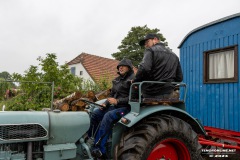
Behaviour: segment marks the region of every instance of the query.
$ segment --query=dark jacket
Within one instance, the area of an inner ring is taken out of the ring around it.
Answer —
[[[130,105],[128,104],[129,98],[129,93],[131,84],[131,80],[133,80],[135,76],[132,67],[132,63],[131,61],[127,59],[123,59],[118,65],[117,68],[118,70],[119,66],[128,66],[129,68],[129,70],[125,75],[121,76],[118,72],[119,76],[112,81],[112,87],[110,95],[110,97],[117,99],[118,102],[116,107],[118,108],[121,107],[129,107]],[[109,104],[109,102],[107,101],[105,101],[105,105],[108,106]]]
[[[181,82],[183,78],[181,66],[179,60],[179,58],[170,50],[165,47],[163,43],[157,43],[157,44],[145,50],[143,59],[139,66],[134,82],[149,81],[153,81],[172,82]],[[143,86],[143,93],[150,95],[155,95],[168,94],[172,92],[174,88],[174,85],[168,83],[163,85],[149,84]]]

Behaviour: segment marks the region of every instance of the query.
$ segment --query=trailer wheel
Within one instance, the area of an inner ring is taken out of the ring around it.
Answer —
[[[124,133],[123,134],[120,142],[115,148],[115,157],[119,160],[154,160],[158,159],[165,160],[171,159],[172,160],[201,160],[201,146],[198,142],[198,137],[196,133],[192,129],[190,125],[183,121],[175,117],[163,115],[157,115],[146,118],[136,125]]]

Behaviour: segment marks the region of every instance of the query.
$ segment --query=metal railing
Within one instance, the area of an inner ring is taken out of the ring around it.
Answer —
[[[137,114],[140,112],[140,107],[143,100],[142,98],[144,98],[142,94],[143,93],[142,88],[143,85],[148,83],[153,84],[159,84],[159,85],[163,84],[170,83],[174,85],[179,88],[180,92],[179,100],[178,101],[185,103],[187,94],[187,85],[185,83],[177,82],[168,82],[152,81],[145,81],[141,82],[136,82],[131,85],[129,99],[129,103],[131,106],[131,112],[133,112]],[[138,94],[138,98],[137,100],[133,100],[132,95],[133,97],[133,88],[137,89],[134,87],[137,86]],[[181,90],[181,87],[184,89],[185,90]],[[183,96],[183,97],[180,96],[184,95]],[[184,94],[181,94],[182,93]]]

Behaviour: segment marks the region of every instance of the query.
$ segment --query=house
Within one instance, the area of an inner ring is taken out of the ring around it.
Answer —
[[[93,82],[97,82],[98,81],[102,79],[100,78],[104,78],[104,76],[112,80],[113,78],[117,76],[117,66],[119,62],[118,60],[111,59],[85,53],[82,53],[68,63],[71,73],[76,76],[81,77],[85,80],[89,80]]]
[[[239,53],[240,35],[240,13],[237,13],[212,22],[199,27],[193,30],[187,34],[179,45],[180,53],[180,60],[184,76],[183,81],[188,85],[188,92],[186,102],[187,111],[192,115],[202,121],[204,126],[209,126],[236,131],[240,131],[240,85],[239,81],[240,77],[240,64],[239,66],[240,59]]]

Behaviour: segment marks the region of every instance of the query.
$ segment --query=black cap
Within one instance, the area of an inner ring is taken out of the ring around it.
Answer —
[[[144,46],[145,45],[145,41],[149,39],[154,39],[155,38],[159,39],[158,35],[153,33],[150,33],[146,35],[143,40],[142,39],[139,43],[140,46]]]

